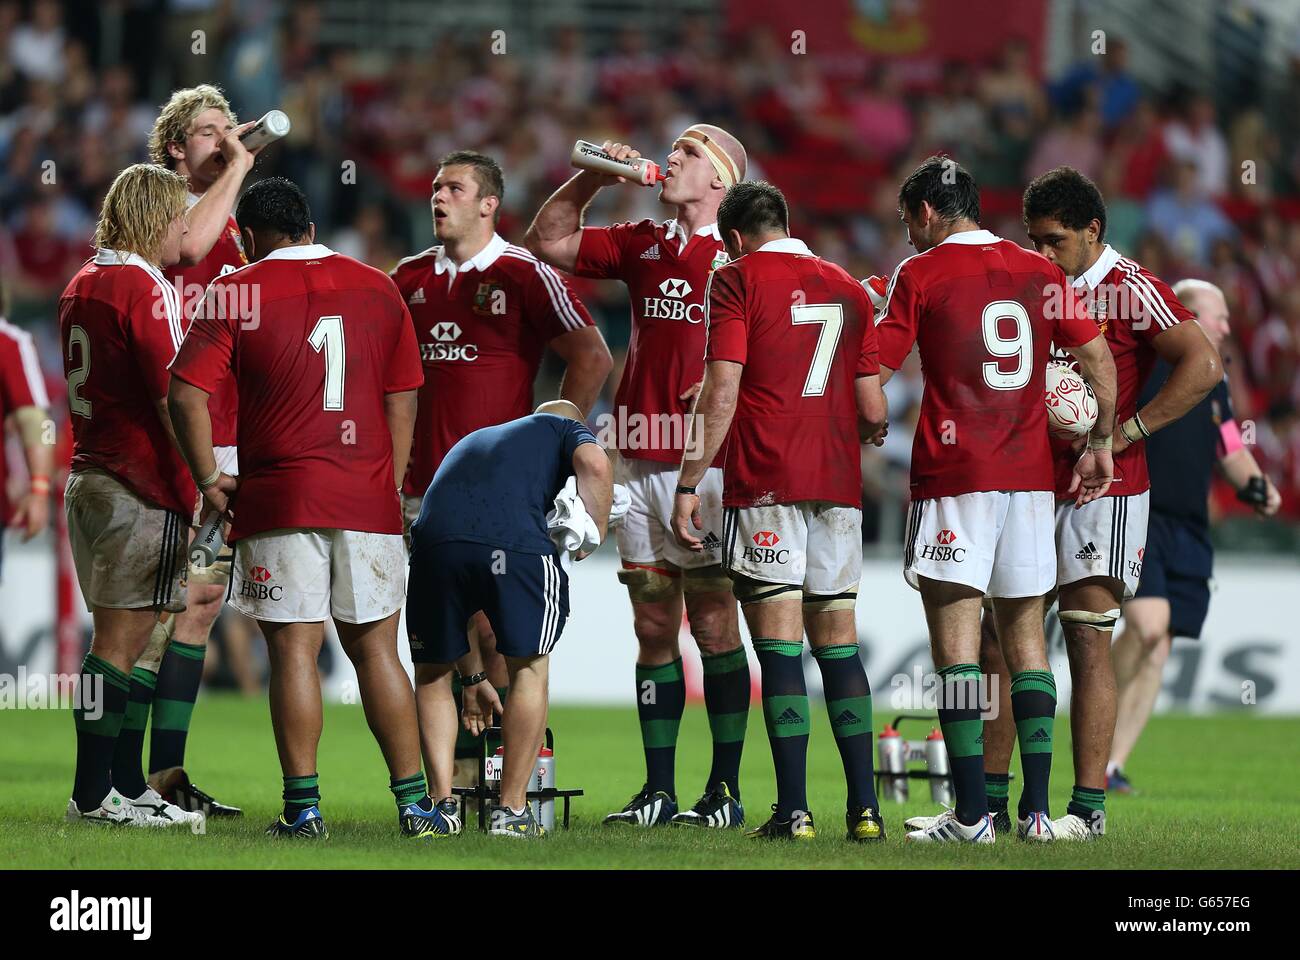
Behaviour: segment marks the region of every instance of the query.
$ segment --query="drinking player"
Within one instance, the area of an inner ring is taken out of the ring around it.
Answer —
[[[676,477],[683,454],[692,400],[698,392],[704,369],[704,293],[710,273],[727,259],[716,222],[718,208],[727,190],[745,177],[746,156],[743,146],[724,129],[695,123],[675,139],[659,200],[676,211],[673,219],[584,228],[584,211],[598,191],[623,179],[586,170],[574,176],[542,205],[524,240],[529,249],[551,265],[582,276],[622,279],[631,297],[632,335],[615,402],[620,437],[616,481],[626,485],[632,504],[618,530],[619,578],[630,591],[637,642],[636,698],[646,763],[646,783],[621,810],[606,816],[605,822],[649,827],[669,823],[704,826],[742,826],[744,818],[738,776],[749,703],[749,665],[740,641],[735,599],[721,566],[722,496],[721,460],[715,460],[698,484],[703,524],[701,552],[679,546],[670,532]],[[678,812],[675,783],[675,748],[685,701],[684,675],[678,643],[683,606],[703,662],[703,686],[713,743],[712,764],[702,797],[691,809]],[[621,160],[640,156],[628,144],[605,143],[606,152]]]

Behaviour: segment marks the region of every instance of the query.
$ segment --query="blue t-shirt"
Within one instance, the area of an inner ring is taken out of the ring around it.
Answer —
[[[1183,417],[1158,431],[1145,441],[1151,488],[1150,506],[1152,510],[1203,529],[1208,527],[1208,501],[1213,469],[1222,454],[1221,423],[1234,418],[1226,377]],[[1139,397],[1139,409],[1153,398],[1168,377],[1171,368],[1165,361],[1159,360]]]
[[[531,554],[555,555],[555,546],[547,534],[545,518],[558,494],[573,473],[573,452],[582,444],[598,442],[586,424],[551,414],[535,414],[472,432],[457,443],[444,458],[424,496],[419,516],[411,528],[412,557],[431,545],[448,541],[469,541]]]

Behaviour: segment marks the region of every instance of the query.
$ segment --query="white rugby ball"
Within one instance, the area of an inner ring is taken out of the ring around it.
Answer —
[[[1065,364],[1052,363],[1047,366],[1045,389],[1045,399],[1050,433],[1054,436],[1066,439],[1073,439],[1087,435],[1096,424],[1098,412],[1096,397],[1091,387],[1083,377]]]

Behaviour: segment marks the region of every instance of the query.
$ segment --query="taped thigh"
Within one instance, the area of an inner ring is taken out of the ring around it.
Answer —
[[[803,608],[806,613],[819,613],[837,610],[850,610],[854,609],[859,586],[855,585],[834,595],[805,595],[803,599]]]
[[[732,592],[741,604],[754,603],[768,603],[781,601],[803,599],[802,586],[791,584],[777,584],[754,579],[733,573],[732,580]]]
[[[653,567],[638,565],[631,565],[620,569],[617,574],[619,581],[628,588],[630,599],[634,602],[658,602],[675,596],[681,588],[681,572],[672,567]]]
[[[720,592],[730,592],[732,588],[732,581],[720,563],[698,568],[686,568],[682,570],[682,589],[684,593],[690,594]]]
[[[1091,611],[1075,610],[1065,610],[1059,611],[1058,616],[1063,626],[1070,624],[1089,627],[1103,633],[1111,633],[1122,613],[1119,608],[1113,608],[1103,613],[1096,613]]]

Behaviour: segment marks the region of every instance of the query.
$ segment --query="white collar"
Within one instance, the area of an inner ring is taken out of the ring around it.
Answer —
[[[336,253],[323,244],[314,243],[305,245],[294,245],[277,248],[264,256],[262,260],[304,260],[317,259],[332,255]]]
[[[491,239],[479,253],[463,263],[457,264],[445,255],[445,246],[436,246],[435,267],[436,276],[449,271],[453,279],[458,272],[473,269],[482,272],[493,264],[509,245],[506,241],[494,232]]]
[[[754,252],[767,252],[797,254],[812,256],[812,252],[801,239],[790,237],[767,241]]]
[[[101,266],[116,265],[135,265],[157,273],[160,268],[136,253],[106,248],[97,248],[94,263]]]
[[[676,236],[680,238],[680,245],[683,249],[691,239],[686,236],[684,228],[676,218],[666,221],[663,225],[665,232],[665,239],[671,239]],[[717,222],[702,226],[696,230],[694,236],[711,236],[716,240],[721,240]]]
[[[1073,279],[1073,286],[1078,287],[1084,286],[1089,290],[1094,290],[1115,266],[1121,255],[1107,243],[1095,263],[1081,275]]]
[[[192,192],[187,192],[187,210],[193,208],[198,203],[201,198]]]
[[[1002,239],[984,228],[953,233],[941,241],[939,245],[950,243],[969,245],[980,245],[996,243]]]

